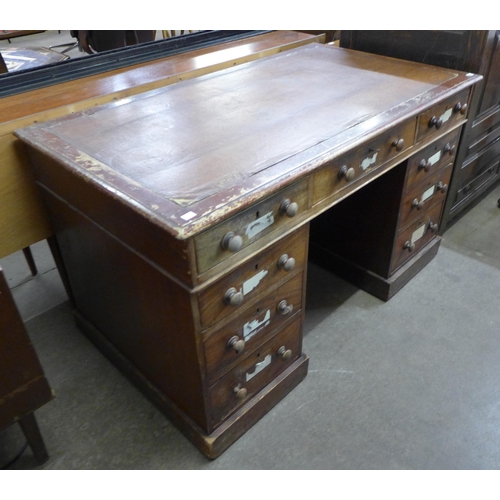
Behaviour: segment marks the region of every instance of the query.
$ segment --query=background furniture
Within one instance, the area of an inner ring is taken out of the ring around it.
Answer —
[[[54,396],[45,377],[41,366],[11,295],[1,267],[0,270],[0,431],[15,423],[19,424],[37,460],[42,463],[48,459],[48,454],[35,418],[34,412],[42,406],[52,400]]]
[[[2,55],[8,71],[11,72],[36,68],[42,66],[56,63],[67,59],[70,57],[61,53],[53,51],[44,47],[18,47],[10,46],[7,48],[2,50]]]
[[[0,74],[3,73],[7,73],[8,71],[7,67],[5,63],[2,55],[0,51]]]
[[[308,358],[301,350],[310,226],[311,240],[334,260],[343,258],[334,243],[352,238],[352,226],[344,232],[330,228],[329,211],[362,195],[364,203],[352,209],[374,259],[356,262],[367,282],[376,273],[373,290],[393,294],[434,256],[441,240],[437,235],[443,203],[443,188],[450,174],[460,128],[465,123],[471,89],[481,77],[379,57],[320,44],[308,44],[282,54],[274,54],[246,64],[129,98],[123,105],[105,105],[17,131],[29,151],[49,212],[72,293],[78,325],[210,459],[218,456],[297,385],[307,374]],[[379,225],[376,239],[365,233],[370,221]],[[370,264],[383,260],[388,276]],[[319,218],[326,227],[314,228]],[[432,162],[436,171],[425,169]],[[334,79],[338,85],[323,84]]]
[[[162,34],[163,38],[165,38],[182,35],[186,33],[190,33],[194,31],[192,30],[162,30]]]
[[[44,31],[45,30],[32,31],[34,30],[28,31],[30,30],[0,30],[0,40],[5,40],[6,38],[10,44],[11,42],[11,38],[14,38],[39,33],[43,33]]]
[[[484,75],[484,85],[477,88],[469,115],[469,120],[463,132],[443,216],[442,231],[464,209],[477,199],[500,178],[500,30],[447,30],[425,31],[420,30],[402,31],[342,31],[340,41],[342,47],[395,57]]]

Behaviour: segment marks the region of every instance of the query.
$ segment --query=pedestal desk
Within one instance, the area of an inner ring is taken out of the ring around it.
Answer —
[[[381,298],[389,298],[434,255],[440,242],[437,230],[460,129],[466,120],[470,94],[479,76],[317,44],[310,45],[21,130],[16,133],[27,146],[51,219],[63,261],[61,269],[69,284],[78,324],[110,358],[150,397],[206,456],[216,458],[306,376],[308,359],[301,349],[308,251],[332,266],[349,267],[355,280],[366,282]]]

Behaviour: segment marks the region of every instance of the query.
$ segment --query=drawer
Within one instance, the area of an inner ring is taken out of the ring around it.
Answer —
[[[417,183],[423,181],[426,177],[431,176],[455,157],[459,142],[461,129],[453,131],[442,138],[436,141],[413,156],[408,161],[408,172],[406,182],[406,186],[413,186]]]
[[[264,339],[280,328],[294,316],[302,310],[304,273],[300,273],[261,300],[244,310],[231,322],[207,338],[204,343],[206,367],[209,380],[214,380],[231,365],[239,361],[245,357],[261,344]]]
[[[484,188],[484,189],[490,184],[496,181],[500,172],[500,159],[497,158],[482,168],[470,182],[457,192],[456,198],[454,203],[459,203],[463,200],[472,195],[477,191]]]
[[[200,274],[215,266],[256,241],[263,236],[285,225],[293,225],[296,217],[303,214],[308,208],[308,179],[306,178],[288,187],[217,225],[194,238],[197,267]]]
[[[307,260],[309,224],[305,224],[290,235],[280,240],[265,251],[261,252],[228,275],[207,288],[198,295],[198,300],[200,315],[201,328],[207,328],[235,311],[243,307],[256,296],[288,276],[293,272],[305,268]]]
[[[468,110],[469,90],[465,90],[456,96],[440,103],[434,106],[420,115],[418,121],[417,142],[442,132],[452,127],[465,118]]]
[[[212,428],[216,427],[221,421],[247,402],[286,369],[301,355],[302,344],[301,319],[299,316],[294,322],[287,326],[279,333],[243,360],[209,389],[209,402],[211,409],[208,413],[212,419],[210,423]]]
[[[479,154],[483,151],[490,147],[495,143],[499,141],[500,137],[500,125],[497,124],[496,128],[491,129],[479,136],[470,141],[468,145],[467,152],[467,157],[471,157],[472,155]]]
[[[449,165],[427,177],[424,181],[416,185],[405,194],[403,199],[400,216],[399,227],[402,228],[420,215],[428,207],[438,202],[443,202],[446,197],[452,172],[453,164]]]
[[[412,119],[379,136],[375,140],[369,141],[355,148],[350,152],[328,163],[317,172],[314,177],[313,194],[313,205],[326,199],[333,194],[347,187],[355,181],[365,176],[385,163],[403,154],[407,149],[413,145],[416,121]]]
[[[497,160],[500,153],[500,138],[499,138],[482,151],[479,155],[467,159],[462,165],[460,172],[460,188],[468,185],[478,177],[482,175],[491,168],[492,164]]]
[[[438,233],[440,219],[443,203],[438,203],[425,212],[415,221],[398,235],[396,241],[393,253],[391,268],[391,273],[396,270],[414,255]]]

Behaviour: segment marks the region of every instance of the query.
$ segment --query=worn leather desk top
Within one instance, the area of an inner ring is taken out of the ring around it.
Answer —
[[[291,182],[360,142],[418,113],[434,102],[469,84],[466,75],[442,68],[431,67],[318,44],[312,44],[297,49],[123,100],[18,131],[21,138],[56,158],[67,167],[130,203],[180,238],[189,237],[221,218]]]

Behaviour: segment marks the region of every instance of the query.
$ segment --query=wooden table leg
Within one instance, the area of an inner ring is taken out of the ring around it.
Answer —
[[[49,237],[48,236],[47,241],[55,262],[64,287],[70,301],[74,306],[75,302],[71,290],[68,277],[65,268],[57,242],[56,237],[53,235]]]
[[[32,253],[30,248],[29,246],[24,248],[23,249],[23,253],[33,276],[35,276],[38,272]]]
[[[41,434],[35,417],[34,413],[31,413],[19,419],[19,423],[29,445],[32,450],[35,457],[38,461],[41,464],[47,461],[49,457]]]

